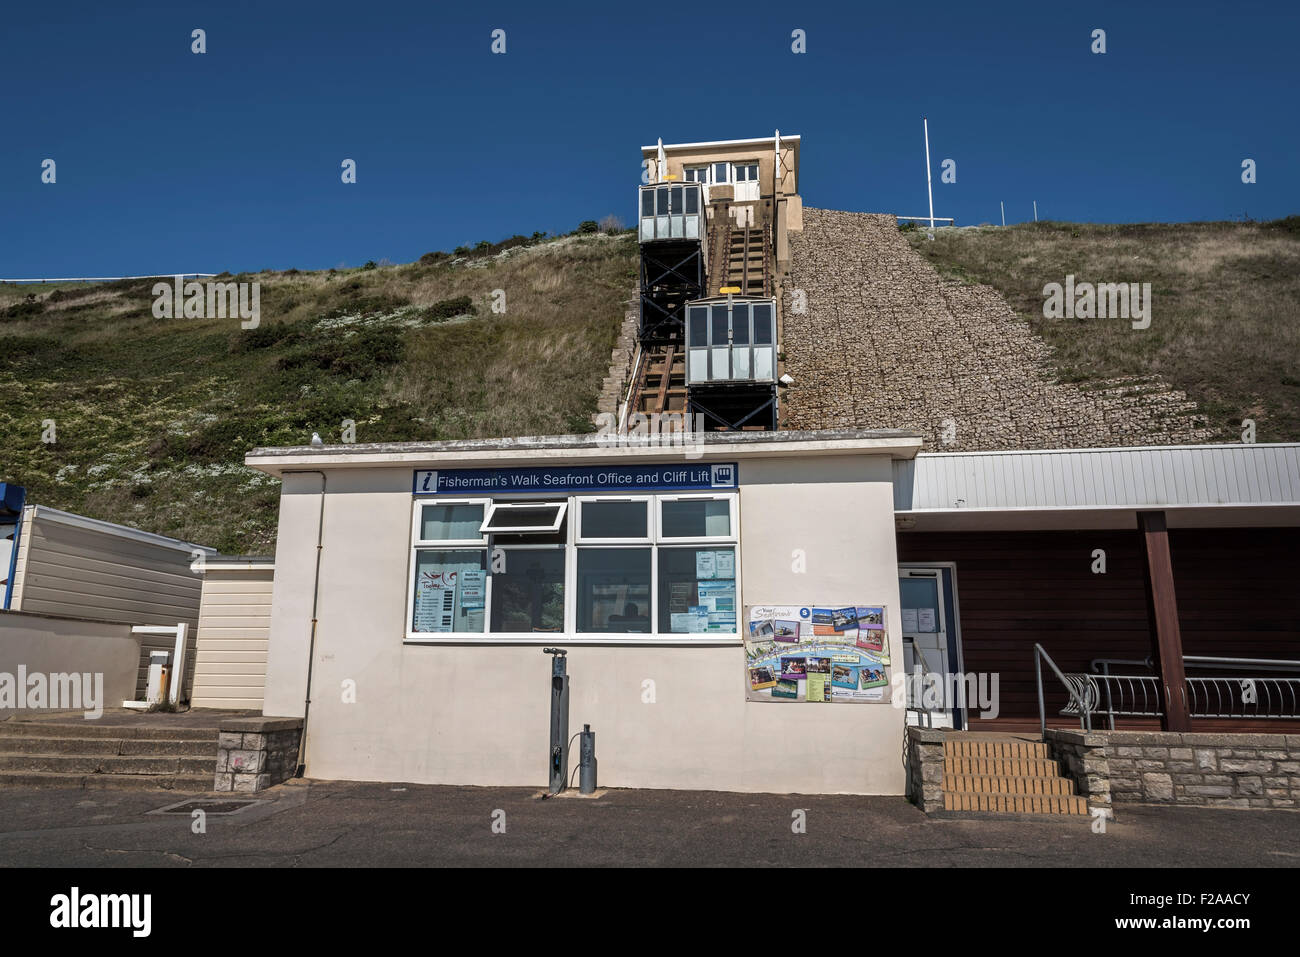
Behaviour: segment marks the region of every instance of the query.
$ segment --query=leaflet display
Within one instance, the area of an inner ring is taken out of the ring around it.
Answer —
[[[888,703],[890,699],[890,655],[883,605],[830,605],[820,606],[751,605],[745,607],[746,698],[753,701],[832,703]]]

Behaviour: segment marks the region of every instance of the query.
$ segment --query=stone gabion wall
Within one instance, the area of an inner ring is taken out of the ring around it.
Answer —
[[[925,438],[925,450],[958,451],[1152,445],[1206,442],[1213,435],[1195,415],[1195,404],[1157,378],[1117,380],[1091,384],[1087,389],[1058,381],[1050,349],[991,287],[946,281],[907,243],[893,216],[804,208],[804,231],[791,234],[791,270],[782,284],[783,320],[781,347],[793,385],[783,392],[782,429],[866,427],[918,430]],[[794,294],[798,289],[806,299],[797,312]]]
[[[214,791],[234,791],[253,792],[263,790],[285,781],[295,774],[303,719],[293,718],[249,718],[224,721],[219,728],[219,746]]]
[[[1047,743],[1079,787],[1105,787],[1114,804],[1127,802],[1251,808],[1300,808],[1300,734],[1232,734],[1102,731],[1087,732],[1048,730]]]

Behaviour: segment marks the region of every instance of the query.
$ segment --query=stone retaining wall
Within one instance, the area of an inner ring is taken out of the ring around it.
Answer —
[[[1250,808],[1300,808],[1300,734],[1221,734],[1158,732],[1048,730],[1046,737],[1051,753],[1075,781],[1080,794],[1087,795],[1090,804],[1147,803]]]
[[[289,779],[296,771],[299,743],[303,722],[301,718],[254,717],[225,720],[219,727],[219,746],[214,791],[232,791],[251,792],[263,790]]]
[[[909,726],[906,735],[907,797],[923,811],[928,813],[944,810],[943,784],[944,770],[944,732],[938,729]]]

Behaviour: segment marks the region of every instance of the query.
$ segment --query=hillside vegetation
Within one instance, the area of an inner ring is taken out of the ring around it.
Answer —
[[[1241,442],[1244,418],[1256,421],[1256,441],[1300,441],[1300,216],[1268,223],[1213,223],[1100,225],[1042,222],[1014,226],[937,229],[931,242],[923,230],[907,230],[911,243],[944,277],[991,285],[1052,349],[1061,380],[1083,384],[1125,376],[1157,375],[1198,403],[1218,441]],[[1079,282],[1151,283],[1152,307],[1150,328],[1136,329],[1123,319],[1044,319],[1044,285],[1064,282],[1069,273]]]
[[[413,441],[590,431],[596,399],[636,276],[636,245],[632,235],[594,233],[544,241],[532,240],[424,257],[420,263],[318,272],[263,272],[219,277],[222,282],[260,282],[260,324],[246,332],[235,319],[156,319],[151,280],[56,286],[0,286],[0,433],[5,437],[0,479],[28,487],[28,500],[216,547],[227,553],[272,553],[278,509],[278,481],[243,466],[244,453],[256,446],[307,444],[315,430],[327,442],[341,442],[344,419],[354,420],[356,442]]]

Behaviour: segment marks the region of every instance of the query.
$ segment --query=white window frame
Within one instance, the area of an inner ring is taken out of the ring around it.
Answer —
[[[691,164],[683,167],[683,180],[686,182],[694,182],[706,185],[710,184],[711,171],[712,167],[711,164]],[[692,179],[688,174],[695,171],[703,171],[703,177],[698,179]]]
[[[406,603],[404,643],[432,645],[467,644],[535,645],[566,644],[653,646],[658,645],[729,646],[743,643],[743,609],[741,551],[739,539],[739,489],[724,491],[692,493],[598,493],[565,495],[563,512],[570,515],[564,543],[512,543],[500,547],[513,550],[563,548],[565,559],[565,623],[563,632],[493,632],[491,626],[493,602],[492,533],[484,533],[478,539],[420,540],[422,505],[484,504],[486,524],[496,504],[527,504],[529,499],[479,497],[446,499],[414,496]],[[735,554],[736,631],[729,633],[676,633],[659,631],[659,549],[731,545]],[[577,571],[579,547],[651,548],[650,607],[651,631],[634,633],[577,631]],[[413,632],[417,555],[420,550],[451,551],[482,551],[487,572],[482,632]],[[646,501],[650,514],[645,538],[580,539],[580,510],[583,501]],[[662,533],[662,502],[681,500],[726,500],[729,504],[730,535],[720,536],[665,537]],[[553,494],[535,504],[559,505]],[[499,532],[505,536],[521,533]]]
[[[493,595],[490,588],[486,599],[484,630],[483,634],[486,639],[491,639],[495,636],[515,636],[520,635],[537,636],[540,641],[542,637],[549,643],[568,636],[568,625],[571,620],[570,607],[571,603],[570,588],[570,565],[569,558],[572,536],[567,536],[570,540],[564,543],[538,543],[497,545],[490,549],[487,558],[489,586],[493,580],[492,561],[492,552],[499,548],[502,552],[556,550],[560,551],[564,557],[564,624],[560,632],[497,632],[492,630]]]
[[[425,540],[420,538],[423,510],[423,506],[474,505],[484,506],[485,521],[493,500],[486,498],[432,499],[424,497],[416,499],[416,506],[413,513],[412,530],[412,548],[453,546],[462,547],[487,547],[488,535],[481,532],[479,538],[465,539],[441,539]]]
[[[655,496],[651,494],[634,495],[596,494],[575,496],[577,518],[573,539],[575,545],[617,545],[654,544],[656,525],[654,513],[655,507]],[[585,537],[581,536],[583,506],[590,503],[613,502],[629,502],[640,501],[646,503],[646,534],[642,537],[618,537],[614,538],[596,537]]]
[[[738,545],[738,494],[700,493],[659,495],[656,507],[656,544],[665,545],[688,544],[694,542],[705,544],[720,543],[734,543]],[[726,500],[729,505],[729,534],[724,536],[667,536],[663,530],[663,503],[674,501],[689,501],[691,500]]]
[[[480,526],[480,532],[485,538],[490,535],[499,534],[553,534],[558,531],[568,511],[569,498],[560,500],[536,501],[492,501],[487,510]],[[499,508],[506,507],[507,511],[518,510],[553,508],[559,507],[554,520],[550,526],[514,526],[490,528],[492,520]]]

